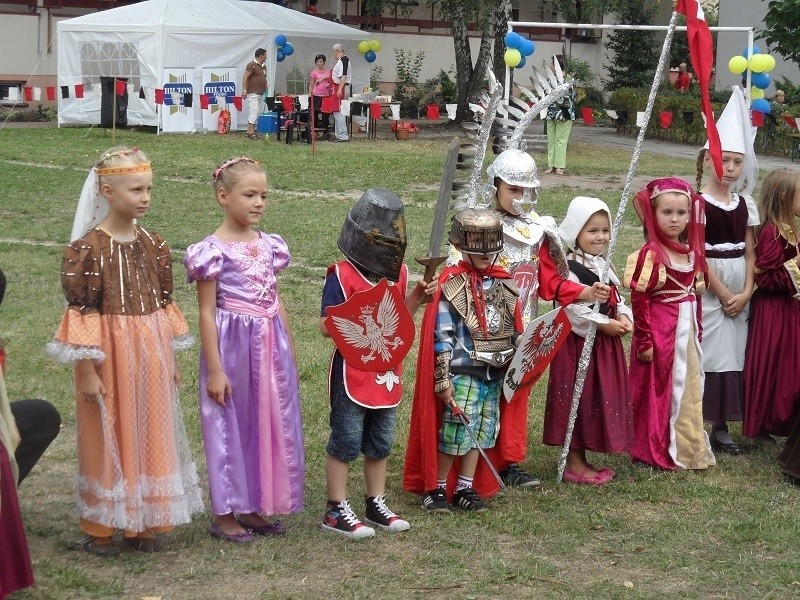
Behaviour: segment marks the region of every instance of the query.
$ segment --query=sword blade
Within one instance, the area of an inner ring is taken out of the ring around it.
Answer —
[[[480,455],[484,460],[487,466],[497,481],[500,486],[501,491],[505,491],[506,487],[501,477],[489,458],[484,449],[480,446],[476,437],[469,424],[469,422],[463,412],[459,410],[456,416],[457,416],[464,426],[473,443],[479,452]]]

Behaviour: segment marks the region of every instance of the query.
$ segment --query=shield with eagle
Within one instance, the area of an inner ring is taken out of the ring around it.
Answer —
[[[504,380],[503,395],[507,402],[527,394],[529,390],[541,376],[571,331],[571,326],[563,308],[559,307],[531,321],[525,330],[520,340],[516,351],[509,365]]]
[[[415,336],[414,322],[397,285],[389,285],[385,278],[368,290],[354,293],[347,301],[339,305],[328,307],[325,324],[334,342],[348,365],[364,371],[381,372],[391,371],[400,364],[410,350]]]

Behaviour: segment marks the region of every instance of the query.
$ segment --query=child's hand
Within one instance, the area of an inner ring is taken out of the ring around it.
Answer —
[[[432,296],[438,290],[439,284],[437,279],[433,279],[432,281],[426,284],[420,280],[420,284],[421,283],[425,286],[423,291],[426,296]]]
[[[104,395],[106,394],[106,390],[99,376],[93,363],[90,360],[82,361],[88,364],[80,367],[81,375],[81,383],[77,390],[78,394],[82,397],[85,402],[94,403],[99,403]]]
[[[615,337],[620,337],[624,335],[628,332],[622,322],[611,318],[608,323],[597,325],[597,329],[608,336]]]
[[[447,389],[441,392],[436,392],[435,395],[441,402],[447,406],[449,406],[454,402],[452,392],[454,391],[451,384]]]
[[[737,317],[739,315],[750,300],[750,296],[744,293],[740,293],[731,296],[729,300],[723,304],[723,309],[726,315],[733,318]]]
[[[607,302],[610,296],[611,289],[609,285],[597,282],[592,285],[591,289],[593,297],[595,300],[601,303]]]
[[[643,351],[637,352],[637,359],[643,362],[651,363],[653,359],[653,347]]]
[[[219,405],[224,407],[227,399],[231,397],[232,391],[229,380],[223,372],[218,372],[220,373],[209,374],[206,386],[207,395]]]

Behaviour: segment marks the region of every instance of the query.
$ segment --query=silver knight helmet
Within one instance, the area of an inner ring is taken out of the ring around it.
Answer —
[[[403,201],[387,188],[369,188],[350,210],[342,228],[337,245],[352,263],[363,269],[395,282],[398,281],[407,243]]]
[[[476,208],[469,208],[457,212],[452,219],[449,241],[463,253],[484,254],[495,254],[501,252],[503,248],[503,230],[502,223],[496,213],[492,210]]]
[[[489,184],[494,184],[496,178],[500,178],[509,185],[523,188],[523,192],[521,197],[513,201],[513,207],[516,212],[524,217],[533,212],[536,206],[540,182],[537,177],[537,169],[534,159],[525,151],[513,148],[502,151],[487,169]],[[509,207],[502,207],[507,211]]]

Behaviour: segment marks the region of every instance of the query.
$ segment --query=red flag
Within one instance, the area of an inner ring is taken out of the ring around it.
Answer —
[[[31,102],[33,99],[33,91],[32,87],[24,87],[24,97],[26,102]]]
[[[243,108],[243,105],[241,96],[234,96],[233,99],[233,103],[236,109],[236,110],[241,112]]]
[[[661,111],[659,117],[660,115],[660,122],[661,128],[666,129],[670,127],[672,122],[673,117],[673,113],[670,111]]]
[[[163,104],[164,100],[164,90],[162,89],[155,89],[155,103],[158,104]]]
[[[703,12],[696,0],[677,0],[676,11],[681,14],[685,15],[687,23],[687,39],[692,66],[701,91],[701,104],[703,113],[706,118],[706,126],[710,155],[718,177],[722,179],[722,153],[720,140],[713,114],[709,93],[709,88],[714,62],[712,36]]]
[[[75,97],[81,100],[84,96],[84,85],[82,84],[77,84],[74,86],[75,90]]]
[[[751,117],[752,125],[756,127],[764,127],[764,113],[754,110],[751,113]]]
[[[52,102],[56,100],[56,87],[54,86],[47,86],[46,88],[46,92],[47,100]]]
[[[205,110],[208,109],[209,103],[208,94],[204,93],[200,95],[200,106],[201,110]]]
[[[117,79],[116,82],[116,95],[121,96],[126,95],[127,91],[127,83],[125,80]]]

